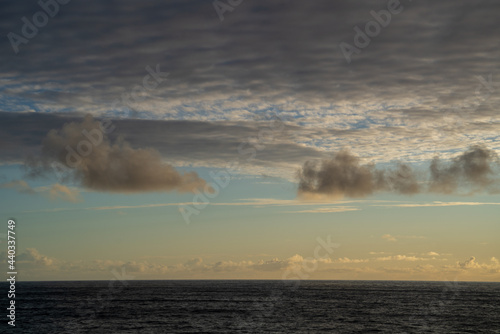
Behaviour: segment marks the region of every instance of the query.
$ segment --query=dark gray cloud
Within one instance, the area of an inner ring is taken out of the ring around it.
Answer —
[[[134,148],[151,148],[157,150],[166,159],[183,163],[187,162],[203,166],[212,165],[221,165],[231,161],[236,161],[242,166],[276,167],[289,164],[294,165],[300,164],[304,159],[322,158],[325,153],[313,148],[294,143],[290,138],[294,133],[304,131],[292,124],[283,123],[283,128],[273,127],[274,121],[264,119],[252,122],[213,122],[123,119],[109,119],[115,130],[107,135],[112,143],[122,138]],[[23,163],[27,158],[36,160],[42,149],[42,141],[52,129],[61,129],[66,123],[82,121],[83,115],[67,114],[13,113],[0,112],[0,152],[1,162]],[[271,131],[260,136],[261,131]]]
[[[28,169],[31,175],[38,175],[45,172],[69,173],[86,188],[99,191],[121,192],[167,191],[192,192],[205,186],[206,182],[194,172],[180,173],[170,165],[163,162],[160,154],[155,149],[140,148],[136,149],[131,147],[127,142],[119,141],[114,143],[109,140],[106,134],[113,129],[112,123],[98,122],[88,114],[82,122],[72,122],[64,124],[61,130],[50,130],[42,142],[42,154],[36,159],[30,159],[27,164]]]
[[[319,161],[306,161],[298,173],[299,181],[298,194],[304,198],[322,196],[335,198],[348,197],[363,197],[377,192],[386,191],[408,195],[427,192],[452,194],[463,193],[469,194],[482,191],[497,192],[499,183],[498,174],[498,159],[495,151],[479,146],[473,146],[449,162],[441,162],[437,156],[431,163],[428,173],[418,173],[408,165],[400,163],[395,169],[383,169],[377,168],[373,165],[362,165],[359,158],[346,151],[335,153],[332,159]]]
[[[344,151],[335,155],[332,160],[323,160],[319,166],[314,161],[306,161],[299,174],[300,183],[299,186],[299,192],[305,194],[315,193],[331,195],[335,197],[344,195],[352,197],[360,197],[372,194],[377,185],[373,173],[373,166],[360,165],[358,158]]]
[[[495,192],[499,191],[495,172],[497,172],[494,167],[495,163],[498,163],[498,155],[493,151],[480,146],[476,146],[471,148],[461,155],[455,158],[449,163],[443,163],[437,158],[433,159],[430,166],[431,181],[430,186],[430,191],[447,194],[456,192],[461,185],[467,186],[472,192],[481,191],[485,189]]]
[[[318,195],[324,195],[335,198],[350,197],[364,197],[372,194],[378,191],[392,191],[403,194],[413,194],[418,193],[420,188],[416,178],[415,173],[409,165],[399,164],[396,169],[390,169],[386,170],[376,169],[374,164],[365,165],[361,164],[359,158],[346,151],[341,151],[333,155],[333,159],[318,161],[306,161],[298,173],[299,181],[299,186],[298,191],[300,196],[307,197]]]

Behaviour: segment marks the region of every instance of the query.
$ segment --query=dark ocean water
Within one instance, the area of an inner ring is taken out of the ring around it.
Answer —
[[[88,282],[18,282],[16,289],[16,328],[9,328],[5,319],[2,324],[1,331],[7,333],[500,333],[500,283],[363,281],[301,281],[298,286],[288,285],[281,281],[129,281],[124,284],[114,280],[112,287],[108,281],[92,281]],[[7,285],[3,282],[0,287],[5,291],[2,304],[7,307]]]

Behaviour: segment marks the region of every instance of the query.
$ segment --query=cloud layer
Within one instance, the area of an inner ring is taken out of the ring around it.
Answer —
[[[24,279],[37,278],[51,279],[51,274],[57,273],[59,278],[78,277],[109,278],[111,272],[116,271],[132,279],[142,279],[150,277],[161,278],[179,278],[192,277],[203,278],[220,277],[257,278],[262,277],[282,279],[284,273],[309,273],[308,277],[324,279],[324,278],[341,277],[346,274],[359,278],[363,278],[367,275],[382,275],[378,277],[394,277],[395,273],[401,279],[412,279],[416,277],[437,278],[453,278],[488,280],[499,277],[500,271],[500,263],[495,257],[480,262],[473,256],[462,262],[445,259],[433,252],[420,256],[399,254],[381,257],[374,256],[362,259],[354,259],[346,257],[312,259],[296,254],[288,258],[225,260],[213,261],[199,257],[193,258],[183,262],[161,263],[152,259],[145,259],[125,261],[117,260],[63,260],[44,255],[34,248],[28,248],[18,254],[19,265],[24,268]],[[297,275],[288,275],[288,279],[297,279]],[[3,258],[7,261],[6,252],[0,254]],[[304,268],[316,268],[308,271]]]
[[[387,0],[346,2],[320,0],[310,3],[299,1],[245,1],[220,21],[210,1],[194,0],[154,1],[142,2],[124,0],[118,5],[113,2],[91,6],[76,2],[61,7],[60,11],[16,56],[7,38],[0,40],[2,81],[0,110],[19,112],[74,112],[154,119],[210,121],[247,121],[267,110],[278,110],[285,115],[296,119],[311,132],[302,134],[292,142],[333,151],[346,146],[362,157],[419,159],[421,154],[432,157],[435,150],[458,149],[483,141],[497,144],[496,135],[500,129],[497,110],[500,102],[497,71],[499,26],[497,16],[500,4],[494,0],[401,1],[404,11],[392,17],[390,24],[347,64],[339,47],[340,42],[353,43],[355,26],[361,27],[372,18],[370,12],[387,8]],[[40,8],[36,2],[9,1],[2,1],[0,28],[4,36],[11,32],[20,33],[23,16],[31,17]],[[133,99],[133,90],[156,64],[170,76],[157,87]],[[385,148],[384,153],[373,148],[374,139]],[[133,116],[126,111],[128,107],[137,110]],[[123,100],[131,101],[124,107]]]

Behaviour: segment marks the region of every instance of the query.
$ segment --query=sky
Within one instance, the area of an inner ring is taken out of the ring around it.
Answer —
[[[120,273],[130,279],[288,279],[500,281],[500,172],[499,66],[500,2],[492,0],[272,1],[257,0],[83,1],[74,0],[8,1],[0,3],[0,147],[0,237],[2,258],[7,260],[7,220],[16,220],[17,267],[19,280],[110,280]]]

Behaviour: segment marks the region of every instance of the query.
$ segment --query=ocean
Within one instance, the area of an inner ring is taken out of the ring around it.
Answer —
[[[286,283],[279,281],[204,280],[194,281],[122,281],[34,282],[16,282],[16,328],[8,326],[4,310],[2,333],[225,333],[500,333],[500,283],[452,282],[356,281],[299,281]],[[0,286],[7,293],[8,287],[5,282]],[[9,307],[5,292],[3,306]]]

